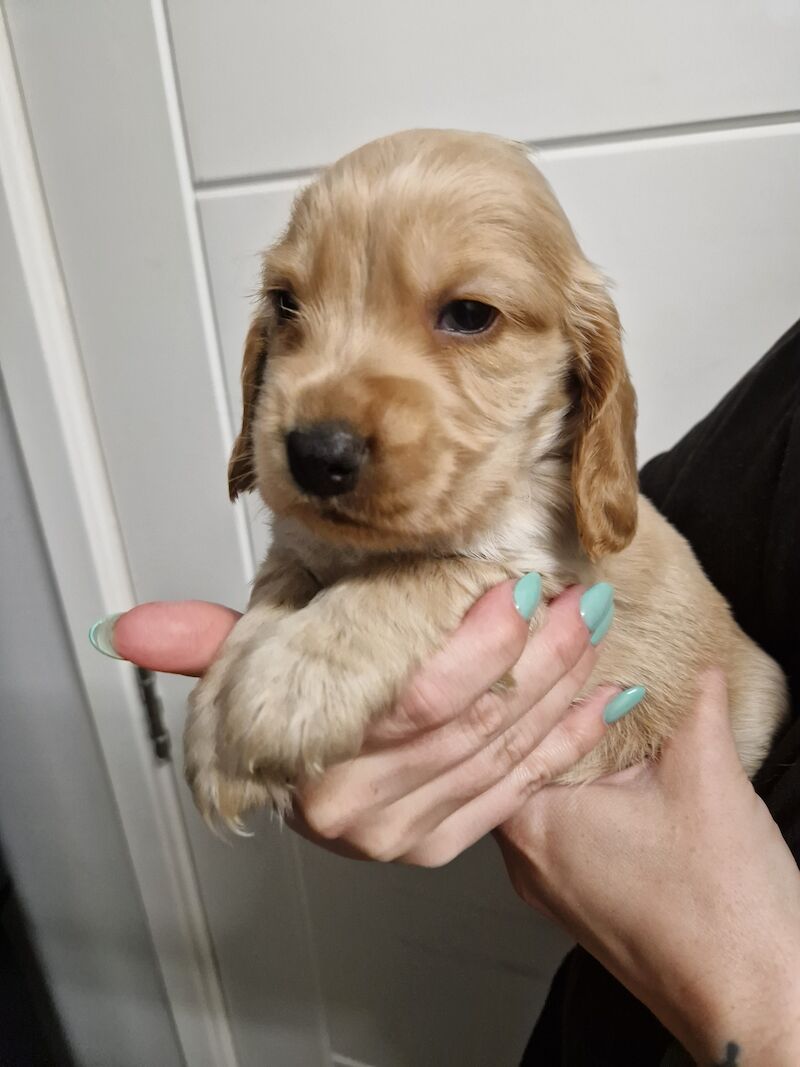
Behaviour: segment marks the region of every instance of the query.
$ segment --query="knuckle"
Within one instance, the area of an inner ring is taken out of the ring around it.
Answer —
[[[422,674],[411,680],[397,704],[396,713],[401,716],[413,730],[418,731],[424,729],[448,716],[452,709],[451,702],[436,683]]]
[[[575,666],[580,656],[583,646],[579,640],[576,628],[564,626],[554,626],[543,633],[548,656],[561,675],[569,673]]]
[[[397,857],[396,853],[390,845],[382,843],[376,843],[363,848],[362,846],[361,850],[368,859],[374,862],[385,864],[393,862]]]
[[[576,716],[575,720],[571,723],[566,735],[563,748],[566,763],[570,764],[591,750],[598,742],[603,733],[599,725],[600,719],[598,715],[598,723],[582,720]]]
[[[493,628],[491,632],[491,653],[509,667],[518,659],[524,649],[527,636],[527,630],[520,627],[519,620],[509,616],[504,615]]]
[[[586,653],[580,655],[577,662],[569,673],[568,677],[570,682],[574,688],[574,700],[580,699],[582,692],[594,669],[596,656],[590,645],[591,653],[587,655]]]
[[[530,798],[538,792],[551,780],[552,776],[547,760],[539,754],[535,754],[530,758],[520,763],[516,768],[519,790],[523,800]]]
[[[347,824],[337,806],[323,802],[303,805],[301,811],[302,817],[313,834],[326,841],[334,841],[343,837],[347,829]]]
[[[527,752],[523,739],[518,729],[511,729],[501,733],[495,744],[495,755],[496,770],[503,775],[524,763]]]
[[[377,844],[370,853],[370,858],[375,862],[386,864],[396,862],[403,854],[404,850],[401,844],[390,840],[385,842]]]
[[[349,843],[353,845],[366,857],[374,862],[385,863],[391,863],[398,859],[406,851],[404,834],[397,828],[385,824],[367,828],[359,834],[353,836]]]
[[[593,749],[602,738],[604,731],[601,715],[590,716],[582,713],[582,709],[570,714],[554,734],[551,755],[552,777],[564,774]]]
[[[461,718],[461,724],[465,732],[481,746],[495,739],[502,732],[506,719],[506,709],[503,699],[499,695],[487,692],[474,703]]]
[[[403,862],[427,869],[437,869],[445,866],[453,860],[455,854],[438,843],[426,843],[411,850],[403,856]]]

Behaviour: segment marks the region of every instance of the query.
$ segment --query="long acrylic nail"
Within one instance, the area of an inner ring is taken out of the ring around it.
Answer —
[[[606,635],[614,619],[615,610],[613,601],[607,613],[592,633],[590,641],[593,646],[596,646]]]
[[[113,631],[116,623],[122,613],[117,613],[98,620],[91,627],[88,634],[89,639],[94,648],[106,656],[119,660],[125,659],[115,651],[113,640]]]
[[[626,689],[611,700],[604,709],[603,717],[606,724],[615,723],[626,715],[642,701],[646,695],[646,689],[640,685]]]
[[[514,586],[513,597],[515,606],[520,615],[528,622],[531,618],[540,602],[542,585],[540,575],[536,572],[530,572],[518,580]]]
[[[600,582],[588,589],[581,598],[580,605],[580,614],[585,624],[592,634],[604,620],[613,603],[614,595],[613,586],[605,582]]]

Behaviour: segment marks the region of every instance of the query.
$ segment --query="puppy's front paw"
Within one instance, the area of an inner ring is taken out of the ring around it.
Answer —
[[[354,684],[354,677],[346,667],[332,662],[333,656],[298,649],[304,642],[279,633],[245,650],[229,673],[220,692],[220,720],[219,749],[221,765],[232,775],[254,777],[269,784],[291,785],[301,776],[317,774],[330,764],[354,754],[359,749],[370,708],[363,708],[364,696]]]
[[[297,651],[297,643],[279,633],[249,645],[216,664],[193,693],[185,743],[187,777],[199,808],[208,820],[217,816],[235,828],[242,813],[252,807],[270,806],[283,814],[291,805],[291,791],[298,778],[319,774],[328,765],[357,753],[371,711],[364,694],[347,672],[322,655]]]
[[[286,811],[291,804],[288,788],[277,789],[271,793],[266,784],[251,778],[230,774],[221,768],[218,757],[219,712],[218,697],[229,665],[219,661],[193,691],[189,699],[189,709],[184,735],[184,772],[197,808],[209,826],[215,831],[221,824],[238,833],[243,833],[242,816],[250,810],[270,805],[278,811]]]

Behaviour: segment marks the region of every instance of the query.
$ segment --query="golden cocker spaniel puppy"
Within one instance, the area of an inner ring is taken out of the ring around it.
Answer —
[[[185,741],[187,777],[204,816],[236,826],[243,811],[263,804],[286,810],[294,782],[358,751],[367,722],[386,711],[414,667],[436,650],[483,591],[509,577],[539,571],[546,600],[573,583],[611,582],[616,589],[616,615],[590,683],[644,684],[648,695],[565,779],[573,782],[630,765],[654,754],[690,706],[698,671],[713,663],[728,672],[733,729],[745,769],[754,772],[786,705],[783,679],[778,667],[741,632],[682,537],[638,493],[635,447],[635,398],[623,356],[618,316],[599,272],[586,260],[553,193],[520,146],[488,136],[450,131],[410,131],[370,143],[325,170],[298,196],[287,231],[265,258],[260,303],[247,336],[242,375],[245,413],[229,467],[231,495],[256,488],[274,514],[273,540],[245,613],[192,697]]]

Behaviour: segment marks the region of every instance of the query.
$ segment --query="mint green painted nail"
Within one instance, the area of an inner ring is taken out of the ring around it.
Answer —
[[[588,629],[593,633],[603,621],[613,603],[614,593],[613,586],[605,582],[600,582],[587,590],[580,599],[580,613]]]
[[[605,708],[603,718],[608,725],[616,722],[627,714],[641,702],[646,694],[646,689],[640,685],[638,685],[625,690],[612,699]]]
[[[113,644],[113,629],[122,612],[99,619],[91,627],[88,634],[89,639],[94,648],[106,656],[119,660],[124,659],[116,651]]]
[[[541,576],[536,572],[530,572],[518,580],[514,587],[513,596],[515,606],[519,613],[526,621],[530,620],[538,605],[541,595]]]
[[[591,645],[596,646],[605,637],[613,621],[615,610],[613,601],[608,611],[591,635]]]

